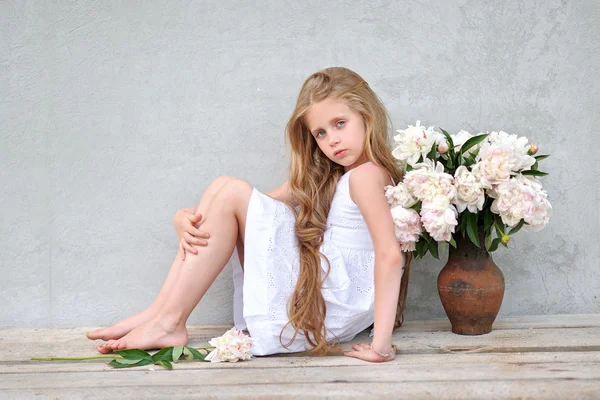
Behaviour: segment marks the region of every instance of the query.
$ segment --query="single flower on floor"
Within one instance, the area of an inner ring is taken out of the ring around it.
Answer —
[[[210,340],[208,343],[216,348],[208,354],[205,359],[210,361],[211,363],[226,362],[224,361],[233,362],[249,360],[253,357],[250,351],[252,345],[252,339],[241,331],[234,327],[221,336]]]

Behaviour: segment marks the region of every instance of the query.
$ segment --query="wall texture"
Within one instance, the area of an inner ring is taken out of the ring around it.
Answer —
[[[0,1],[0,305],[0,327],[109,324],[146,306],[154,298],[177,250],[171,216],[179,208],[195,205],[213,177],[232,173],[266,191],[280,184],[286,177],[287,151],[282,134],[301,83],[313,71],[337,64],[357,70],[383,98],[397,130],[420,120],[453,132],[499,130],[527,136],[552,156],[542,166],[551,174],[543,180],[555,210],[550,226],[536,234],[521,233],[493,256],[506,276],[506,292],[501,315],[600,312],[600,215],[598,151],[600,43],[600,7],[596,0],[507,2],[471,0],[329,2],[237,1],[155,2],[91,1]],[[436,275],[446,260],[428,258],[413,265],[408,318],[443,316],[436,289]],[[193,314],[191,323],[227,323],[232,321],[231,270],[227,267]]]

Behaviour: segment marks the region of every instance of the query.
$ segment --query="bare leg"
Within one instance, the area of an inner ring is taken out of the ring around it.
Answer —
[[[109,327],[96,330],[87,334],[87,337],[92,340],[100,339],[104,340],[117,339],[122,337],[138,326],[148,321],[154,317],[164,304],[178,277],[183,263],[180,256],[176,255],[166,279],[161,289],[152,304],[146,309],[139,313],[129,317]],[[213,181],[205,191],[196,210],[201,212],[203,217],[210,206],[211,202],[214,197],[224,186],[228,182],[236,179],[229,176],[222,176]]]
[[[98,350],[102,352],[132,348],[149,349],[187,344],[188,339],[185,324],[189,316],[228,261],[238,240],[243,242],[247,210],[252,188],[249,184],[240,180],[232,180],[224,185],[221,191],[215,195],[208,211],[203,225],[205,230],[211,233],[210,246],[198,248],[198,255],[189,254],[181,266],[179,274],[172,290],[167,293],[166,300],[156,315],[150,320],[136,328],[119,340],[110,340]]]

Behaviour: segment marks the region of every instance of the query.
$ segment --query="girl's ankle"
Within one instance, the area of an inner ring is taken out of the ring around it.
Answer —
[[[182,314],[177,313],[177,314],[170,313],[168,314],[159,314],[154,318],[156,323],[164,330],[169,333],[175,332],[182,329],[185,329],[186,319]]]

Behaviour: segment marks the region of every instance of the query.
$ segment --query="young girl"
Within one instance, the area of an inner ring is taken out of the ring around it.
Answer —
[[[374,362],[391,361],[395,356],[391,332],[402,323],[406,299],[410,254],[404,258],[395,236],[394,226],[383,188],[403,178],[388,147],[388,115],[379,98],[359,75],[345,68],[329,68],[311,75],[302,86],[294,111],[285,129],[292,150],[289,182],[265,195],[244,181],[230,177],[219,177],[208,187],[197,208],[178,210],[174,219],[179,240],[179,253],[155,301],[145,310],[110,327],[89,333],[88,338],[108,340],[97,349],[102,353],[129,348],[149,349],[187,344],[188,337],[185,325],[190,314],[227,263],[232,258],[235,290],[234,318],[237,329],[247,329],[253,339],[252,354],[259,355],[310,350],[321,354],[335,349],[338,342],[350,340],[374,323],[374,336],[371,344],[356,344],[344,355]],[[238,257],[232,256],[236,248]]]

